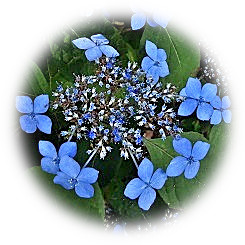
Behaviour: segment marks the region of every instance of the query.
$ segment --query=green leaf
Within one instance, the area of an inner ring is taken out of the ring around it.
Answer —
[[[147,25],[142,36],[140,45],[141,49],[145,49],[145,45],[146,39],[156,44],[158,48],[161,48],[165,50],[167,54],[167,62],[169,67],[170,73],[166,78],[161,78],[162,84],[171,83],[178,87],[179,90],[185,86],[187,79],[191,76],[195,76],[197,72],[200,65],[200,51],[198,45],[193,43],[186,39],[184,35],[174,30],[170,27],[167,28],[155,27],[154,28]]]
[[[90,215],[94,217],[103,221],[105,216],[104,200],[102,193],[98,184],[97,183],[93,185],[95,190],[95,194],[93,198],[87,199],[78,197],[73,190],[66,190],[59,185],[53,183],[54,175],[46,173],[47,172],[42,171],[41,167],[33,167],[29,169],[29,173],[39,179],[44,186],[58,205],[63,204],[69,208],[70,210],[74,211],[78,214],[85,214]]]

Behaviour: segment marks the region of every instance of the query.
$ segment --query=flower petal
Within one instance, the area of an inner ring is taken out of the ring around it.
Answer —
[[[81,182],[77,181],[79,182],[75,185],[75,191],[78,196],[84,198],[90,198],[94,196],[94,189],[92,185],[87,183]]]
[[[24,115],[20,117],[20,123],[22,130],[26,132],[27,133],[34,133],[36,131],[37,127],[37,123],[35,119],[35,118],[32,117],[28,115]]]
[[[98,178],[99,171],[97,171],[97,170],[93,168],[88,167],[86,168],[82,168],[82,169],[77,178],[77,180],[83,182],[87,183],[92,184],[96,182]]]
[[[150,77],[152,77],[154,81],[154,82],[158,82],[159,78],[159,67],[155,66],[153,66],[150,68],[149,69],[147,73],[147,78]]]
[[[41,159],[41,164],[42,170],[48,173],[53,174],[57,174],[57,173],[59,170],[59,166],[56,161],[55,162],[52,158],[48,157],[45,157]]]
[[[30,97],[26,96],[17,96],[16,99],[16,107],[19,112],[24,113],[29,113],[33,112],[33,103]]]
[[[57,152],[55,147],[51,142],[47,141],[40,140],[38,146],[39,144],[39,150],[40,154],[44,156],[44,157],[48,157],[53,159],[57,157]]]
[[[127,185],[124,191],[124,195],[129,198],[132,199],[136,199],[143,191],[147,186],[142,180],[138,178],[135,178],[131,180]]]
[[[147,18],[147,22],[151,27],[155,27],[159,25],[153,20],[153,18],[148,16]]]
[[[198,101],[194,99],[187,99],[181,103],[178,109],[178,115],[183,116],[188,116],[192,114],[195,110],[198,104]]]
[[[69,190],[73,189],[75,185],[75,181],[71,181],[71,177],[66,174],[62,172],[58,172],[54,179],[53,180],[54,183],[57,184],[61,185],[64,188],[68,190]]]
[[[64,143],[60,146],[60,148],[58,154],[60,158],[66,155],[68,155],[68,156],[73,158],[76,155],[77,151],[77,143],[75,142],[66,142]]]
[[[39,95],[41,96],[37,96],[34,100],[34,113],[43,113],[47,112],[47,111],[49,107],[49,96],[47,95]]]
[[[161,62],[161,64],[162,65],[158,66],[158,75],[163,78],[163,77],[167,77],[165,76],[169,75],[169,70],[167,62]]]
[[[104,45],[109,43],[109,40],[105,38],[102,34],[94,34],[96,35],[92,35],[91,38],[94,43],[96,43],[96,45]]]
[[[166,179],[167,181],[167,176],[165,172],[160,168],[158,168],[154,173],[151,178],[150,183],[151,187],[152,187],[156,189],[161,189],[165,183]]]
[[[227,109],[231,106],[231,102],[228,96],[224,96],[222,99],[222,109]]]
[[[35,117],[37,121],[37,126],[39,130],[47,134],[51,134],[52,122],[50,118],[48,116],[44,115],[36,115]]]
[[[214,98],[210,103],[213,107],[217,109],[221,109],[221,100],[219,96],[215,96]]]
[[[101,57],[102,55],[102,53],[99,47],[97,46],[94,47],[86,50],[85,53],[86,58],[90,61],[93,61]]]
[[[100,51],[101,49],[102,53],[108,57],[115,57],[119,56],[119,55],[118,51],[111,46],[107,45],[104,45],[100,46]]]
[[[201,92],[201,96],[205,99],[205,101],[209,102],[213,100],[215,97],[217,93],[217,85],[209,83],[205,84],[202,88]]]
[[[163,28],[166,28],[168,24],[168,19],[166,19],[164,14],[160,11],[156,11],[155,13],[154,11],[153,17],[154,21]]]
[[[77,48],[82,49],[89,49],[94,47],[97,45],[94,42],[87,38],[83,37],[84,38],[79,38],[72,41],[72,42]]]
[[[167,59],[167,55],[164,49],[158,49],[157,52],[157,60],[158,62],[162,62],[166,60]]]
[[[157,50],[158,50],[156,45],[152,42],[148,40],[146,40],[146,42],[145,49],[147,54],[152,60],[156,61],[157,59],[157,53],[158,55]]]
[[[210,146],[211,145],[207,143],[202,141],[197,141],[194,145],[192,150],[192,154],[191,154],[194,159],[197,160],[202,160],[207,154],[209,150]]]
[[[185,178],[190,179],[194,178],[197,174],[199,170],[200,166],[200,162],[199,161],[195,161],[187,165],[184,173]]]
[[[179,139],[174,139],[173,142],[173,146],[176,152],[182,155],[187,158],[191,156],[192,148],[192,143],[186,138],[181,138]]]
[[[186,93],[188,97],[192,98],[199,99],[201,94],[201,88],[202,86],[200,81],[196,78],[194,78],[190,77],[187,82],[186,87]]]
[[[201,120],[208,120],[210,119],[212,115],[214,110],[212,106],[209,104],[205,102],[202,102],[202,103],[198,105],[197,112],[197,118]]]
[[[146,21],[146,16],[144,14],[140,13],[135,13],[131,18],[131,26],[132,30],[136,30],[140,29],[145,25]]]
[[[147,56],[148,57],[144,57],[141,64],[142,69],[147,72],[154,64],[154,61],[150,58]]]
[[[222,113],[223,118],[225,122],[226,123],[230,123],[231,122],[232,114],[230,110],[224,110]]]
[[[149,210],[149,209],[155,200],[156,196],[156,193],[154,189],[150,187],[146,187],[148,188],[144,189],[138,200],[138,204],[141,209],[145,210]]]
[[[180,94],[180,96],[186,97],[187,95],[184,87],[183,90],[182,88],[179,94]]]
[[[219,124],[222,120],[222,116],[221,111],[217,110],[214,110],[212,115],[211,118],[210,123],[215,125]]]
[[[69,157],[70,156],[63,156],[60,160],[60,165],[59,163],[60,170],[69,176],[73,178],[76,178],[78,175],[80,171],[80,166],[74,159]]]
[[[185,157],[179,156],[178,156],[171,160],[171,161],[166,170],[166,172],[167,176],[174,177],[181,175],[184,171],[188,163],[188,161]]]
[[[145,183],[149,183],[153,173],[153,165],[151,161],[147,158],[144,158],[140,164],[138,168],[138,175]]]

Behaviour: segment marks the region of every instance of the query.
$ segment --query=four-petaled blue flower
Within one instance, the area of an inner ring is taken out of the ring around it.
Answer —
[[[164,171],[160,168],[158,168],[153,174],[153,166],[152,162],[148,159],[144,158],[140,164],[138,168],[138,174],[139,178],[135,178],[128,183],[124,192],[125,196],[131,199],[135,199],[139,197],[138,202],[139,207],[144,210],[148,210],[155,200],[156,196],[156,191],[153,189],[161,189],[165,183],[167,176]]]
[[[188,80],[185,88],[181,90],[180,95],[186,97],[186,99],[181,103],[179,108],[178,111],[178,115],[183,116],[188,116],[192,114],[196,109],[197,107],[197,118],[201,120],[209,120],[211,117],[213,113],[213,108],[210,104],[211,101],[215,98],[217,91],[217,86],[214,84],[209,83],[205,84],[202,88],[201,82],[196,78],[191,78],[191,76]]]
[[[57,155],[57,153],[55,146],[51,142],[47,141],[41,141],[43,140],[39,141],[39,151],[42,156],[44,156],[41,160],[41,166],[43,170],[44,171],[52,174],[56,174],[59,170],[59,164],[61,160],[64,156],[68,156],[73,158],[76,155],[77,151],[77,144],[74,142],[66,142],[61,145]]]
[[[193,147],[192,148],[192,144],[188,139],[184,138],[179,138],[181,139],[174,139],[173,142],[173,146],[176,152],[183,156],[178,156],[173,159],[172,160],[168,166],[166,172],[167,176],[174,177],[181,175],[184,171],[184,174],[185,178],[190,179],[194,178],[197,174],[199,170],[200,166],[200,160],[201,160],[205,157],[209,150],[210,146],[211,145],[205,142],[199,141],[195,143]]]
[[[85,37],[79,38],[72,41],[75,46],[80,49],[86,50],[85,53],[86,57],[89,61],[93,61],[96,60],[102,56],[102,53],[108,57],[110,58],[119,56],[119,54],[116,49],[115,50],[112,46],[106,45],[110,42],[101,34],[97,34],[91,36],[92,41],[89,39]]]
[[[169,75],[169,70],[168,65],[166,61],[167,57],[166,52],[162,49],[158,49],[156,45],[150,41],[146,41],[145,49],[148,56],[144,57],[141,64],[142,68],[146,73],[147,78],[152,77],[155,83],[159,80],[159,77],[164,77],[168,75]]]
[[[228,96],[224,96],[221,102],[221,98],[218,96],[216,96],[211,102],[211,104],[214,108],[214,110],[210,120],[210,123],[215,125],[219,124],[222,120],[222,117],[225,122],[226,123],[230,123],[231,121],[232,114],[230,110],[228,110],[231,104],[230,100]]]
[[[68,190],[75,189],[76,194],[80,197],[85,198],[90,198],[94,196],[94,189],[92,185],[94,183],[97,181],[99,171],[93,168],[87,167],[81,169],[79,164],[72,158],[66,155],[67,156],[62,157],[60,160],[59,166],[60,170],[57,174],[53,180],[55,184],[58,184]]]
[[[33,133],[35,132],[37,128],[41,131],[47,134],[51,133],[52,122],[50,118],[45,115],[41,115],[46,112],[48,112],[47,111],[49,107],[49,99],[48,95],[39,95],[41,96],[37,96],[34,100],[34,104],[31,98],[27,96],[17,96],[16,99],[16,107],[19,112],[27,114],[20,117],[20,123],[22,130],[26,132],[27,133]]]

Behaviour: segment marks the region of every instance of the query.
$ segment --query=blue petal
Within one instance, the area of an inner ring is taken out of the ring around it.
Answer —
[[[24,115],[20,117],[20,123],[22,130],[26,132],[27,133],[33,133],[35,132],[37,127],[35,118],[32,117],[28,115]]]
[[[157,60],[158,62],[162,62],[166,60],[167,59],[167,55],[164,49],[158,49],[157,52]]]
[[[194,159],[195,160],[202,160],[207,154],[209,150],[210,146],[211,145],[207,143],[202,141],[197,141],[194,145],[192,151],[192,156]]]
[[[147,18],[147,22],[151,27],[155,27],[159,25],[153,20],[154,19],[148,16]]]
[[[192,114],[195,110],[198,104],[197,100],[193,99],[187,99],[181,103],[178,110],[178,115],[183,116],[188,116]]]
[[[41,159],[41,164],[42,170],[51,174],[57,174],[57,173],[59,170],[59,166],[56,160],[55,162],[52,158],[48,157],[45,157]]]
[[[138,13],[134,14],[131,18],[131,26],[132,30],[136,30],[140,29],[145,25],[146,21],[146,16],[144,14],[140,13]]]
[[[182,155],[187,158],[191,156],[192,149],[192,145],[190,141],[186,138],[182,138],[178,139],[174,139],[173,142],[173,146],[176,152]]]
[[[178,156],[174,158],[170,163],[167,168],[166,172],[167,176],[174,177],[181,175],[184,171],[188,163],[188,161],[185,157],[179,156]]]
[[[164,28],[166,28],[168,24],[168,21],[165,17],[164,19],[164,14],[162,12],[158,11],[157,13],[156,11],[153,15],[153,18],[155,22],[159,25]]]
[[[179,96],[186,97],[187,95],[184,87],[183,90],[182,88],[179,94],[181,95]]]
[[[151,161],[147,158],[144,158],[140,164],[138,168],[138,175],[145,183],[149,183],[153,173],[153,165]]]
[[[214,98],[210,103],[213,107],[217,109],[221,109],[221,100],[219,96],[215,96]]]
[[[202,86],[200,81],[196,78],[194,78],[190,77],[187,82],[186,86],[186,90],[185,90],[188,97],[192,98],[199,99],[201,94],[201,88]]]
[[[159,78],[159,67],[155,66],[153,66],[150,68],[149,69],[147,73],[147,78],[152,77],[154,81],[154,82],[158,82]]]
[[[79,38],[72,41],[72,42],[77,48],[82,49],[89,49],[94,47],[97,45],[94,42],[87,38],[83,37],[84,38]]]
[[[129,198],[132,199],[136,199],[143,191],[147,186],[142,180],[138,178],[135,178],[129,182],[126,187],[124,191],[124,195]]]
[[[102,53],[99,47],[97,46],[94,47],[86,50],[85,53],[86,58],[90,61],[93,61],[101,57],[102,55]]]
[[[157,54],[158,54],[157,52],[158,50],[156,45],[152,42],[148,40],[146,40],[146,42],[145,49],[147,54],[152,60],[156,61],[157,59]]]
[[[77,143],[75,142],[66,142],[64,143],[60,146],[60,148],[58,154],[60,158],[66,155],[68,155],[68,156],[73,158],[76,155],[77,151]]]
[[[44,156],[44,157],[48,157],[53,159],[57,157],[57,154],[55,146],[51,143],[52,142],[40,140],[39,143],[39,150],[40,154]]]
[[[79,182],[79,180],[75,187],[75,191],[78,196],[84,198],[90,198],[94,196],[94,189],[92,185],[87,183]]]
[[[103,45],[99,47],[101,48],[99,49],[103,52],[102,53],[108,57],[115,57],[119,56],[119,54],[116,49],[115,49],[111,46],[107,45]]]
[[[217,93],[217,85],[209,83],[208,83],[204,85],[201,92],[201,96],[205,99],[205,101],[209,102],[213,100],[215,97]]]
[[[49,96],[47,95],[39,95],[41,96],[37,96],[34,100],[34,113],[44,113],[48,110],[49,106]]]
[[[62,172],[58,172],[54,179],[53,180],[54,183],[57,184],[61,185],[64,188],[68,190],[69,190],[73,189],[75,185],[75,181],[71,181],[71,177],[66,174]]]
[[[164,77],[168,75],[169,75],[169,70],[167,62],[161,62],[160,66],[158,66],[158,75],[163,78]]]
[[[212,115],[214,110],[212,106],[210,104],[203,102],[202,103],[198,105],[197,112],[197,118],[201,120],[208,120],[210,119]]]
[[[17,96],[16,99],[16,107],[19,112],[24,113],[29,113],[33,112],[33,103],[30,97],[26,96]]]
[[[77,178],[77,180],[83,182],[87,183],[92,184],[96,182],[98,178],[99,171],[97,171],[97,170],[93,168],[88,167],[86,168],[82,168],[81,172],[80,173]]]
[[[144,57],[141,64],[142,69],[147,72],[154,64],[154,61],[150,58],[147,56],[148,57]]]
[[[212,115],[211,118],[210,123],[216,125],[220,123],[222,119],[222,116],[221,111],[217,110],[214,110]]]
[[[194,178],[197,174],[199,170],[200,166],[200,162],[199,161],[195,161],[187,165],[184,173],[185,178],[190,179]]]
[[[109,40],[105,38],[102,34],[95,34],[97,35],[92,35],[91,38],[95,44],[96,43],[98,45],[104,45],[109,43]]]
[[[150,206],[152,205],[155,200],[156,196],[156,193],[154,189],[150,187],[148,187],[145,189],[144,190],[140,196],[138,200],[138,204],[141,209],[145,210],[149,210]]]
[[[225,122],[226,123],[230,123],[231,122],[232,114],[230,110],[224,110],[222,113],[223,118]]]
[[[167,181],[167,176],[165,172],[160,168],[158,168],[154,173],[150,181],[151,188],[152,187],[156,189],[161,189],[165,183],[166,179]]]
[[[36,115],[35,117],[37,121],[37,126],[39,130],[47,134],[51,134],[52,122],[50,118],[48,116],[44,115]]]
[[[68,156],[63,156],[60,160],[60,165],[59,163],[60,170],[69,176],[73,178],[76,178],[78,175],[80,171],[80,165],[73,159]]]
[[[227,109],[231,106],[231,102],[228,96],[224,96],[222,99],[222,109]]]

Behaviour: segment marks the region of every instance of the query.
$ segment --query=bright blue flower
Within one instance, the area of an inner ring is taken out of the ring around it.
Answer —
[[[43,170],[44,171],[52,174],[56,174],[59,170],[59,165],[60,161],[64,156],[68,156],[73,158],[76,155],[77,151],[77,144],[74,142],[66,142],[61,145],[58,152],[58,155],[55,147],[51,142],[47,141],[41,141],[43,140],[39,141],[39,151],[42,156],[44,156],[41,160],[41,166]]]
[[[92,130],[88,132],[88,137],[93,140],[94,139],[96,138],[96,133]]]
[[[221,102],[221,98],[218,96],[217,96],[211,101],[211,105],[215,108],[211,117],[210,123],[215,125],[219,124],[222,120],[222,117],[225,122],[226,123],[230,123],[231,121],[232,114],[230,110],[228,110],[231,104],[230,100],[228,96],[224,96]]]
[[[217,87],[215,84],[207,83],[202,87],[201,82],[196,78],[191,78],[191,76],[188,80],[185,88],[181,90],[180,95],[187,98],[180,104],[180,106],[178,110],[178,115],[183,116],[188,116],[192,114],[196,109],[197,107],[197,118],[201,120],[209,120],[211,117],[213,113],[213,108],[210,104],[211,101],[215,98],[217,91]]]
[[[195,143],[193,147],[192,148],[192,144],[188,139],[184,138],[177,138],[173,140],[173,146],[176,152],[183,156],[178,156],[173,159],[172,160],[168,166],[166,172],[167,176],[174,177],[181,175],[184,171],[184,174],[185,178],[190,179],[194,178],[197,174],[199,170],[200,164],[200,160],[202,160],[207,154],[209,150],[210,146],[211,145],[205,142],[199,141]]]
[[[138,174],[139,178],[135,178],[128,183],[123,194],[127,197],[131,199],[135,199],[139,197],[138,202],[139,207],[144,210],[148,210],[155,200],[156,196],[156,193],[154,189],[161,189],[165,183],[167,176],[164,171],[160,168],[158,168],[153,174],[153,168],[154,168],[152,163],[149,159],[145,158],[144,158],[140,164],[138,168]]]
[[[46,112],[48,112],[47,111],[49,107],[49,99],[48,95],[40,95],[35,98],[33,103],[30,97],[26,96],[17,96],[16,101],[16,107],[19,112],[27,114],[20,117],[20,123],[22,130],[26,132],[27,133],[33,133],[35,132],[37,128],[41,131],[47,134],[51,133],[52,122],[50,118],[45,115],[41,115]]]
[[[72,41],[75,46],[80,49],[86,50],[85,53],[86,57],[89,61],[93,61],[96,60],[102,56],[102,53],[108,57],[115,57],[119,56],[119,53],[113,47],[108,45],[109,41],[101,34],[95,34],[97,35],[92,35],[91,38],[92,40],[89,39],[84,37],[83,38],[79,38],[75,40]]]
[[[158,49],[156,45],[150,41],[146,41],[145,49],[148,56],[144,57],[141,64],[142,68],[146,73],[146,78],[152,77],[154,81],[154,82],[158,82],[159,78],[160,77],[164,77],[168,75],[169,75],[169,70],[168,65],[166,61],[167,57],[166,52],[162,49]]]
[[[76,194],[80,197],[85,198],[90,198],[94,196],[94,189],[92,185],[91,184],[95,183],[97,180],[99,171],[93,168],[88,167],[84,168],[81,169],[79,164],[72,158],[66,155],[66,156],[62,157],[59,164],[60,170],[57,174],[53,180],[55,184],[58,184],[68,190],[75,189]]]

